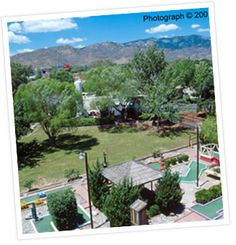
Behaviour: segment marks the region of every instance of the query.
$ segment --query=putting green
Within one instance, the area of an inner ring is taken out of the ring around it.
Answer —
[[[197,169],[197,161],[193,160],[192,160],[188,166],[189,169],[185,176],[180,176],[180,181],[183,182],[192,182],[196,181]],[[202,171],[207,169],[207,164],[206,164],[199,162],[199,178],[200,176],[202,172]]]
[[[33,223],[35,227],[37,232],[41,233],[48,232],[53,232],[55,231],[51,223],[52,221],[51,215],[47,215],[41,218],[41,219],[37,221],[33,221]],[[89,216],[79,207],[78,208],[78,214],[80,214],[81,215],[78,221],[79,222],[78,227],[82,226],[90,220]]]
[[[207,218],[208,219],[216,219],[222,216],[223,214],[222,209],[223,211],[223,204],[222,197],[220,197],[218,198],[203,205],[204,204],[197,204],[191,208],[194,211]]]
[[[65,190],[73,187],[69,186],[65,186],[63,187],[57,188],[49,191],[45,191],[46,195],[57,192],[58,191]],[[23,201],[30,203],[28,202],[33,202],[34,200],[39,199],[39,197],[37,194],[29,197],[23,198],[20,200]]]
[[[152,163],[150,164],[149,165],[149,166],[155,169],[161,170],[161,168],[160,163]]]

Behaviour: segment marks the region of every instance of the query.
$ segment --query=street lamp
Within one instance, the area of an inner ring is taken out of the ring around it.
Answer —
[[[196,173],[197,171],[197,177],[196,175],[197,179],[196,186],[198,189],[199,185],[199,155],[200,141],[199,142],[201,127],[200,129],[200,125],[197,124],[196,126],[197,138],[197,169]]]
[[[89,178],[88,167],[88,161],[87,152],[82,152],[84,153],[80,153],[79,156],[80,160],[86,159],[85,160],[85,166],[86,172],[87,182],[88,196],[89,206],[90,216],[91,226],[92,230],[94,228],[93,223],[92,210],[91,201],[90,186]]]

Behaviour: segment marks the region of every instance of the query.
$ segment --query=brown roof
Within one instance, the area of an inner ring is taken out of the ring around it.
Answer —
[[[116,184],[118,184],[124,180],[125,179],[127,179],[132,180],[133,185],[140,185],[151,182],[152,181],[160,179],[163,175],[161,171],[152,168],[148,166],[141,163],[142,162],[132,160],[132,161],[125,162],[120,164],[108,167],[103,169],[103,173],[102,173],[105,178]]]

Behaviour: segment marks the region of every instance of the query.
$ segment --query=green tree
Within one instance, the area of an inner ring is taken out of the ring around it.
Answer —
[[[201,127],[200,138],[203,143],[213,143],[218,144],[218,140],[217,127],[216,117],[214,116],[208,116],[203,122]]]
[[[81,94],[76,91],[73,84],[65,83],[61,83],[56,80],[52,79],[42,79],[34,82],[35,83],[30,83],[20,86],[14,98],[14,103],[22,106],[23,113],[23,117],[32,122],[36,122],[40,123],[44,131],[47,135],[51,143],[54,144],[56,143],[56,137],[61,127],[66,124],[68,125],[70,122],[76,115],[80,111],[82,111],[82,98]]]
[[[178,173],[173,173],[173,175],[169,169],[165,170],[165,174],[160,180],[159,184],[157,185],[156,192],[156,200],[162,211],[167,212],[175,211],[176,209],[179,205],[181,201],[183,193],[180,187],[179,181],[179,177]]]
[[[135,77],[139,82],[139,90],[142,92],[146,85],[153,85],[153,84],[157,77],[160,73],[166,66],[167,64],[165,60],[165,56],[163,51],[158,49],[156,46],[151,46],[145,51],[141,51],[136,54],[133,59],[131,63],[132,71]]]
[[[91,198],[93,203],[98,209],[102,209],[104,204],[104,202],[109,190],[109,188],[105,179],[102,175],[102,167],[99,162],[98,159],[96,163],[92,168],[89,169],[89,178],[90,182]]]
[[[199,109],[203,109],[207,111],[208,112],[214,113],[215,111],[215,100],[214,87],[213,70],[211,65],[205,61],[202,61],[198,63],[200,64],[196,64],[195,74],[194,78],[194,82],[193,84],[196,91],[196,94],[198,98],[197,104],[198,102]]]
[[[48,194],[47,200],[48,208],[50,214],[54,223],[58,230],[62,231],[63,230],[72,230],[76,228],[77,227],[78,219],[77,203],[76,200],[74,193],[71,189],[65,189],[67,190],[57,191],[58,192]]]
[[[26,66],[16,62],[11,62],[11,70],[12,86],[13,94],[14,94],[19,86],[20,85],[28,82],[28,77],[33,74],[33,70],[31,66]]]
[[[50,77],[57,80],[61,82],[65,82],[72,83],[74,82],[74,78],[72,74],[70,72],[66,71],[56,71],[56,72],[51,74]]]
[[[128,226],[131,224],[130,217],[130,206],[139,196],[140,189],[136,186],[133,186],[132,183],[127,180],[125,180],[121,183],[116,185],[113,185],[110,193],[106,198],[103,209],[104,212],[108,218],[112,227]]]

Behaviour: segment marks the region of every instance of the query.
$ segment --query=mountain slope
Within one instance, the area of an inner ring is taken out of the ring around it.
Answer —
[[[109,60],[115,63],[126,63],[133,58],[136,53],[141,50],[146,50],[149,45],[156,45],[165,51],[166,58],[168,61],[185,58],[196,59],[207,58],[211,58],[211,52],[210,39],[199,35],[190,35],[188,36],[181,36],[177,37],[156,39],[154,38],[138,40],[124,43],[107,42],[99,43],[79,49],[69,46],[59,46],[36,50],[32,52],[18,54],[11,57],[11,60],[17,62],[28,65],[31,65],[35,68],[49,67],[56,66],[60,66],[66,63],[77,66],[90,65],[90,64],[99,60]]]

